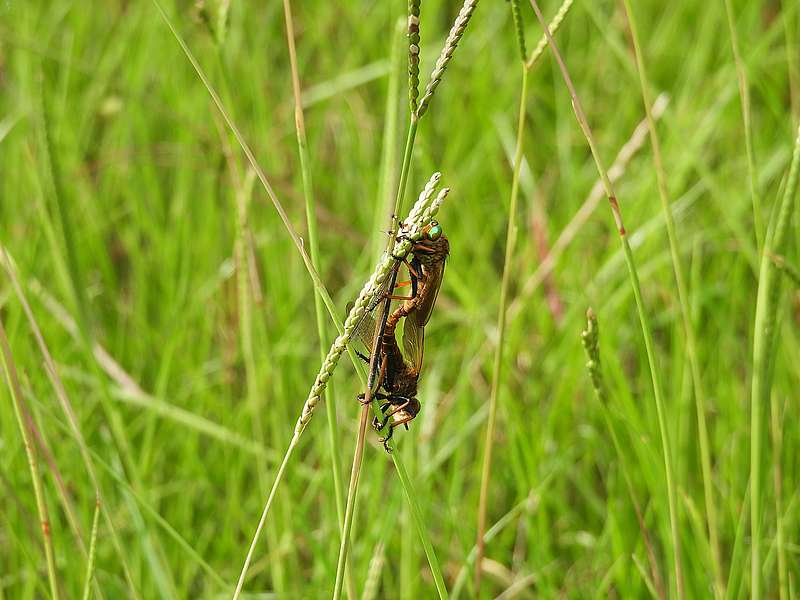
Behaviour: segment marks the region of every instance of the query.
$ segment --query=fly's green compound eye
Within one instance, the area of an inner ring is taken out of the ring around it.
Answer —
[[[430,228],[428,232],[428,238],[435,241],[441,237],[442,233],[442,229],[438,222],[432,222]]]

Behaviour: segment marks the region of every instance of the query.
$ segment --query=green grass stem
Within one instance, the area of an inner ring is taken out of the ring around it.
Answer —
[[[60,406],[69,425],[70,432],[78,445],[81,458],[92,485],[95,497],[100,500],[102,507],[103,499],[100,487],[100,482],[93,463],[86,440],[81,431],[77,416],[67,394],[54,360],[45,342],[43,335],[20,283],[13,260],[4,248],[0,247],[0,260],[26,316],[43,359],[45,369]],[[102,510],[106,526],[111,536],[112,542],[119,559],[132,596],[137,599],[138,595],[126,558],[117,528],[114,524],[108,510]],[[77,338],[79,334],[73,320],[72,334]]]
[[[41,532],[47,568],[47,574],[52,600],[56,600],[60,597],[50,520],[32,433],[28,423],[29,415],[23,405],[23,393],[18,377],[16,367],[2,320],[0,320],[0,354],[2,358],[3,368],[9,390],[29,467],[39,521],[39,531]]]
[[[295,42],[293,18],[290,0],[283,0],[283,5],[287,45],[290,62],[291,79],[295,106],[295,125],[304,196],[309,248],[312,263],[316,269],[320,270],[319,237],[313,183],[301,94],[301,89]],[[323,396],[325,403],[332,477],[334,485],[335,502],[340,531],[343,535],[345,510],[344,501],[344,485],[341,470],[341,448],[333,382],[330,382]],[[324,360],[326,352],[324,345],[328,337],[322,296],[317,289],[314,299],[316,324],[319,342],[320,360]],[[355,600],[356,596],[355,586],[350,571],[346,569],[348,599]]]
[[[773,363],[780,284],[779,273],[771,257],[782,253],[788,236],[800,166],[800,128],[798,128],[791,164],[783,195],[770,228],[767,233],[761,259],[754,325],[753,357],[751,391],[750,465],[751,599],[756,600],[763,598],[762,526],[764,519],[762,499],[762,489],[765,466],[764,461],[765,415],[770,406],[773,370]]]
[[[644,58],[639,38],[638,29],[630,0],[623,0],[631,33],[641,92],[649,130],[658,190],[665,221],[672,265],[677,289],[681,317],[694,392],[698,431],[698,436],[709,542],[712,558],[712,571],[714,575],[714,593],[717,600],[724,596],[724,583],[722,577],[722,565],[717,524],[718,520],[713,490],[713,478],[707,420],[707,400],[700,369],[697,340],[691,317],[689,302],[689,293],[679,250],[678,236],[671,208],[667,179],[664,166],[658,132],[651,108],[652,104]],[[756,197],[753,189],[754,212],[756,210]]]
[[[398,453],[393,450],[391,456],[400,480],[402,488],[411,511],[412,517],[427,559],[438,595],[441,600],[449,598],[442,571],[426,526],[418,494],[416,493],[412,482]]]
[[[90,537],[89,552],[82,598],[85,600],[89,600],[91,587],[95,577],[95,564],[97,545],[97,537],[99,522],[99,517],[101,510],[101,502],[98,496],[95,503],[95,509],[93,517]]]
[[[749,511],[750,503],[749,505],[750,486],[748,485],[743,499],[740,506],[739,516],[737,523],[731,555],[731,567],[729,570],[727,583],[725,600],[733,600],[742,596],[741,585],[745,574],[747,558],[746,539]]]
[[[503,352],[505,340],[508,296],[511,274],[513,270],[514,249],[518,232],[517,222],[519,183],[522,160],[528,85],[528,70],[522,62],[521,79],[517,129],[509,206],[504,258],[497,321],[497,343],[494,354],[488,417],[486,426],[480,488],[478,514],[475,569],[474,579],[475,595],[479,597],[482,571],[481,567],[485,549],[484,540],[486,525],[488,499],[492,465],[492,457],[503,363]]]
[[[665,405],[663,396],[660,372],[657,364],[650,320],[644,305],[637,269],[623,221],[618,202],[610,179],[601,159],[593,136],[575,88],[563,59],[542,15],[536,0],[529,0],[544,31],[571,97],[573,109],[577,120],[589,146],[605,190],[621,241],[635,299],[647,355],[653,389],[662,446],[668,501],[671,536],[671,546],[678,599],[684,599],[684,589],[681,562],[679,518],[677,504],[677,497]]]
[[[756,170],[752,138],[752,127],[750,93],[745,66],[740,53],[736,28],[735,16],[731,0],[724,0],[726,17],[736,72],[745,143],[745,149],[747,164],[748,181],[753,213],[753,224],[757,248],[759,252],[763,245],[764,227],[763,229],[761,202],[757,187],[758,176]]]
[[[608,403],[609,399],[608,389],[603,375],[599,343],[599,327],[597,318],[590,307],[587,311],[587,327],[581,334],[581,340],[588,359],[586,367],[607,428],[609,432],[621,469],[631,503],[633,506],[649,562],[650,573],[646,580],[652,578],[651,586],[654,595],[661,600],[666,600],[667,595],[644,518],[644,514],[636,495],[627,463],[611,413]]]

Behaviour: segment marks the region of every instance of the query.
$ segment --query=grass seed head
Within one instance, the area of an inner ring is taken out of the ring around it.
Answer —
[[[440,83],[444,73],[461,38],[462,37],[478,3],[478,0],[466,0],[456,18],[433,70],[429,81],[426,87],[425,93],[420,101],[416,116],[420,117],[427,111],[430,101],[436,89]]]
[[[605,387],[601,370],[601,364],[599,348],[599,329],[597,317],[592,309],[588,308],[586,313],[587,323],[586,329],[581,334],[581,340],[585,350],[588,359],[586,366],[590,376],[594,390],[600,400],[604,401],[606,397]]]
[[[517,41],[518,49],[519,49],[522,61],[525,62],[527,58],[524,30],[524,23],[521,12],[519,0],[511,0],[511,9]]]
[[[553,36],[559,28],[565,17],[573,5],[574,0],[564,0],[557,13],[550,23],[548,28]],[[526,63],[526,68],[529,69],[534,65],[541,56],[547,46],[547,37],[543,33],[536,47],[529,58]]]
[[[407,33],[409,45],[408,67],[409,79],[409,96],[410,106],[412,113],[417,110],[417,100],[419,96],[419,65],[420,43],[419,24],[420,26],[420,0],[409,0],[408,7],[408,33]]]

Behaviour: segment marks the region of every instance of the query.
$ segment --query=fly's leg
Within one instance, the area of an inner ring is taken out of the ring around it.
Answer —
[[[384,379],[386,371],[387,365],[387,361],[386,356],[383,356],[380,367],[380,370],[375,384],[375,388],[379,389]],[[366,394],[362,393],[358,395],[359,402],[363,405],[369,404],[365,400],[365,395]],[[379,392],[375,392],[372,396],[372,398],[376,398],[380,400],[385,399],[385,395]]]
[[[387,444],[392,437],[394,429],[394,425],[390,426],[388,434],[384,437],[379,439],[383,444],[384,448],[387,453],[392,453],[392,448]]]
[[[379,421],[377,417],[374,417],[372,423],[373,428],[378,432],[382,431],[387,424],[389,420],[389,416],[385,415],[382,421]],[[380,408],[382,413],[385,413],[386,409],[391,406],[391,402],[385,402]],[[383,396],[383,400],[387,398],[386,396]]]
[[[381,410],[385,415],[382,423],[378,424],[377,417],[373,421],[373,426],[378,431],[382,431],[388,423],[390,418],[407,407],[412,402],[408,398],[402,405],[394,405],[388,402],[381,406]],[[408,422],[414,419],[416,415],[409,415],[393,422],[389,426],[389,430],[385,437],[380,439],[386,451],[390,453],[392,450],[387,442],[392,438],[394,430],[397,426],[402,425],[408,430]],[[393,411],[385,412],[390,406],[394,406]]]
[[[379,422],[377,417],[373,417],[372,427],[379,432],[383,430],[387,424],[389,420],[395,413],[404,408],[409,404],[408,400],[407,402],[391,411],[387,413],[387,409],[394,405],[390,402],[387,402],[381,405],[381,411],[383,414],[383,420]],[[389,399],[388,395],[383,398]]]
[[[387,395],[380,392],[376,392],[372,397],[372,399],[385,400],[389,397]],[[360,393],[357,397],[359,401],[362,405],[366,405],[365,398],[365,393]]]
[[[401,297],[397,297],[394,299],[403,300],[412,300],[418,296],[418,284],[421,278],[422,272],[418,261],[414,258],[410,263],[406,257],[402,261],[406,266],[411,280],[407,282],[402,282],[394,287],[403,287],[410,284],[412,289],[410,297],[405,298]]]
[[[407,401],[400,405],[396,405],[396,407],[391,411],[385,414],[387,418],[391,417],[398,412],[404,409],[410,404],[410,400],[405,400]]]
[[[412,279],[420,279],[420,274],[417,267],[414,266],[405,259],[403,261],[407,268]]]

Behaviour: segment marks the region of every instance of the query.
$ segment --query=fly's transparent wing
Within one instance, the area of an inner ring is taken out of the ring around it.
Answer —
[[[422,296],[417,303],[417,307],[413,314],[413,318],[419,327],[427,325],[431,315],[437,299],[443,278],[446,262],[443,260],[428,269],[427,276],[421,291]]]
[[[368,353],[372,351],[374,336],[376,329],[375,310],[386,297],[390,283],[395,277],[390,273],[367,306],[367,310],[357,323],[352,338],[360,340],[366,348]],[[352,301],[346,305],[346,314],[349,314],[355,303]],[[399,260],[394,267],[395,270],[399,268]]]
[[[366,348],[368,353],[371,352],[373,344],[373,338],[376,328],[376,322],[373,313],[368,310],[359,321],[355,328],[352,338],[360,341]],[[352,309],[354,305],[353,300],[346,305],[347,315]]]
[[[410,365],[419,373],[421,369],[422,365],[424,349],[424,328],[417,325],[413,317],[404,319],[403,338],[403,348],[406,362]]]

